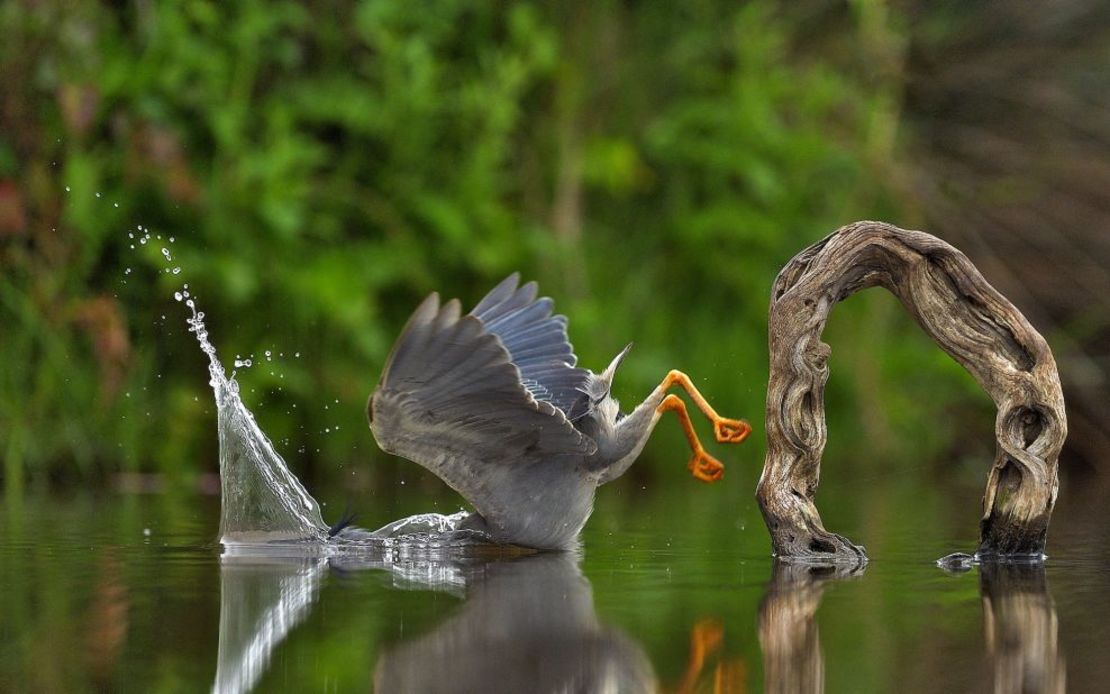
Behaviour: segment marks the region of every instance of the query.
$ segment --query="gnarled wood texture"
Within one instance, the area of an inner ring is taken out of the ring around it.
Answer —
[[[996,432],[997,452],[987,483],[980,526],[979,555],[1039,555],[1044,551],[1047,529],[1058,490],[1057,459],[1067,433],[1064,403],[1055,361],[1045,340],[1007,299],[991,287],[963,253],[932,235],[867,220],[848,225],[798,254],[782,269],[773,286],[769,320],[770,368],[766,415],[767,453],[757,495],[777,556],[810,561],[867,561],[863,548],[824,528],[813,499],[819,482],[821,456],[827,439],[823,399],[830,349],[820,338],[833,305],[866,287],[881,286],[893,293],[932,339],[972,374],[997,405]]]

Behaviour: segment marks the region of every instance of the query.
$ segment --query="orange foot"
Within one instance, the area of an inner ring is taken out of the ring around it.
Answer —
[[[688,468],[694,477],[699,480],[708,483],[713,483],[718,481],[723,478],[724,465],[704,451],[695,451],[692,458],[688,464]]]
[[[714,421],[714,432],[717,441],[721,443],[739,443],[744,441],[748,437],[752,430],[751,426],[745,420],[737,420],[725,418],[719,418]]]

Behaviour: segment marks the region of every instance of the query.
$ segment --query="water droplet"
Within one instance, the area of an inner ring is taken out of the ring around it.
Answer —
[[[70,192],[71,191],[71,187],[70,186],[66,186],[65,188],[66,192]]]
[[[95,194],[96,198],[101,198],[101,194],[100,192],[96,192]]]
[[[179,291],[174,293],[174,296],[175,300],[179,302],[183,300],[183,296],[181,292]]]
[[[130,269],[132,268],[125,268],[125,274],[130,274],[132,270]]]
[[[119,203],[113,203],[113,205],[115,208],[119,208]]]
[[[147,243],[148,237],[145,237],[145,236],[140,239],[140,244],[141,244],[145,245]]]
[[[129,238],[133,239],[134,237],[134,236],[133,232],[129,232],[128,235]]]
[[[172,270],[172,274],[178,274],[181,272],[181,268],[179,267],[174,267]]]
[[[175,239],[172,235],[168,240],[169,240],[170,243],[174,243]]]
[[[163,247],[161,251],[164,257],[168,260],[172,260],[170,252],[167,248]]]

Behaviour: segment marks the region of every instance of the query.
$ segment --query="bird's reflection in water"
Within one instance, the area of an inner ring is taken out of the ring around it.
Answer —
[[[425,635],[387,650],[378,660],[374,684],[378,692],[637,692],[655,690],[653,668],[639,645],[621,632],[598,621],[589,584],[580,571],[577,558],[571,553],[545,553],[515,560],[481,564],[466,568],[467,601],[460,612]]]
[[[1066,692],[1066,674],[1064,658],[1059,646],[1057,613],[1047,585],[1044,565],[1040,563],[1008,563],[993,562],[980,565],[980,590],[983,603],[986,649],[993,666],[995,692]]]
[[[331,552],[329,547],[320,545],[272,544],[243,547],[226,547],[220,561],[221,581],[221,607],[217,672],[212,692],[231,694],[250,691],[267,670],[272,653],[296,626],[306,618],[317,598],[324,578],[330,570],[345,571],[376,569],[389,571],[395,587],[432,589],[461,595],[465,590],[466,581],[464,565],[485,561],[471,549],[468,555],[449,549],[430,551],[426,547],[399,545],[388,550],[344,554]]]
[[[221,558],[221,608],[219,653],[214,692],[246,692],[252,689],[266,671],[272,653],[296,625],[306,618],[328,570],[388,569],[399,587],[443,590],[465,596],[466,601],[459,612],[419,638],[389,647],[379,658],[374,674],[376,692],[655,691],[653,668],[640,646],[623,633],[600,622],[594,609],[591,587],[581,572],[576,554],[563,552],[514,557],[428,557],[397,562],[395,558],[295,556],[259,553],[255,548],[250,553],[226,554]]]
[[[759,609],[758,636],[763,655],[765,692],[823,692],[825,680],[824,660],[816,618],[816,613],[828,581],[858,576],[863,573],[863,566],[822,566],[788,563],[775,559],[771,578]]]

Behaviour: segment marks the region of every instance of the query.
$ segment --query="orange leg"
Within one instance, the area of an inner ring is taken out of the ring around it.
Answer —
[[[700,393],[686,374],[677,370],[671,370],[660,385],[665,389],[677,384],[686,391],[697,406],[713,423],[716,440],[722,443],[739,443],[745,440],[751,432],[751,426],[744,420],[738,420],[721,417]]]
[[[704,449],[694,430],[684,402],[677,396],[669,393],[655,411],[661,414],[667,411],[675,411],[679,419],[693,453],[688,467],[695,478],[708,483],[715,482],[721,479],[724,467],[720,462],[708,454]]]

